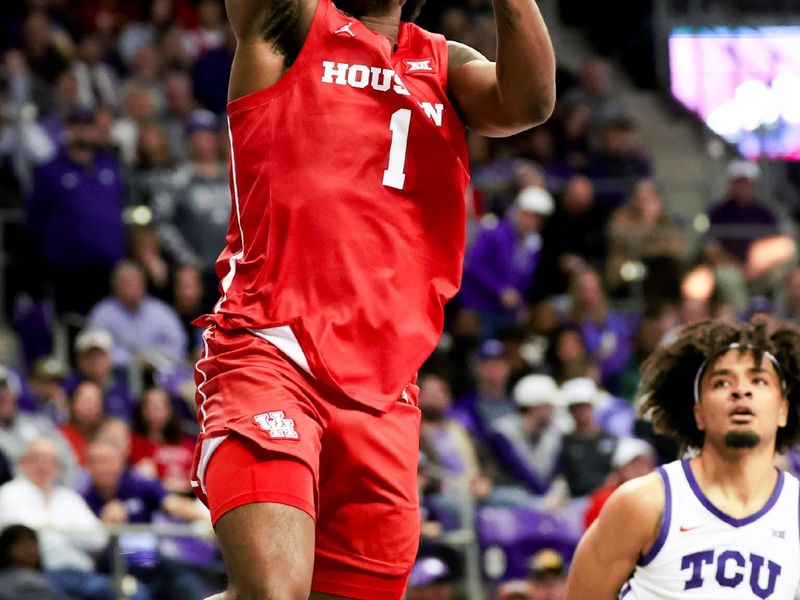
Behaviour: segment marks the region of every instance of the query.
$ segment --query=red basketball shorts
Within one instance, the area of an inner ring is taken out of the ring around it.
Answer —
[[[405,395],[388,412],[373,411],[328,388],[300,369],[272,344],[245,331],[227,331],[212,327],[204,333],[205,351],[197,366],[198,402],[201,433],[196,450],[192,480],[197,496],[210,508],[214,524],[227,511],[253,502],[273,502],[293,506],[308,513],[317,521],[313,591],[363,600],[402,599],[419,541],[419,516],[417,482],[420,412],[416,405],[418,388],[410,384]]]

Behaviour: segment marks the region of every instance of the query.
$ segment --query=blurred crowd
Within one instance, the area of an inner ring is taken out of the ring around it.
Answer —
[[[0,213],[3,217],[3,333],[0,340],[0,552],[0,600],[30,588],[34,598],[112,598],[121,591],[132,598],[202,598],[225,585],[218,550],[201,538],[159,536],[129,527],[110,549],[108,534],[124,524],[190,523],[200,532],[209,527],[207,512],[193,500],[188,478],[196,428],[192,368],[202,341],[191,320],[214,307],[217,291],[213,264],[223,245],[231,206],[227,172],[226,90],[234,43],[221,0],[30,0],[4,8],[0,66]],[[681,325],[704,319],[800,319],[800,274],[791,230],[759,195],[760,167],[740,159],[730,162],[726,197],[709,199],[705,216],[673,214],[652,176],[659,149],[641,147],[637,118],[611,84],[609,61],[597,55],[575,73],[559,70],[557,111],[547,124],[509,139],[492,140],[469,133],[472,182],[468,196],[468,249],[461,292],[447,309],[446,329],[438,348],[420,372],[422,540],[408,598],[456,598],[463,593],[464,564],[450,540],[455,532],[474,531],[484,553],[483,575],[498,599],[562,599],[564,571],[578,538],[617,485],[677,456],[679,450],[653,432],[634,410],[640,363]],[[489,0],[450,1],[427,6],[422,23],[493,57],[495,38]],[[614,38],[595,39],[599,24],[566,1],[560,5],[565,22],[583,27],[602,53],[631,52],[646,41],[647,14],[635,9]],[[646,54],[627,67],[646,85],[652,75]],[[125,579],[114,578],[114,555],[124,559]],[[786,466],[800,464],[791,453]]]

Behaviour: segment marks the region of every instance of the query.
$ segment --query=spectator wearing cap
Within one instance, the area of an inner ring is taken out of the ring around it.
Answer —
[[[615,447],[615,438],[598,426],[595,421],[595,409],[600,393],[594,381],[588,378],[582,377],[565,381],[561,388],[562,398],[574,420],[574,429],[563,437],[560,459],[560,468],[572,498],[581,498],[586,497],[604,484],[611,469],[611,457]]]
[[[132,398],[125,377],[115,372],[111,356],[111,352],[114,344],[111,334],[105,329],[97,327],[88,327],[79,333],[74,342],[76,370],[67,377],[64,384],[68,394],[73,395],[78,385],[84,381],[91,381],[102,389],[104,413],[110,416],[116,416],[126,419],[130,419],[132,408]]]
[[[407,600],[451,600],[455,598],[455,591],[452,574],[446,563],[437,557],[428,556],[418,558],[413,567],[409,578]]]
[[[761,170],[756,163],[738,159],[729,164],[727,172],[729,182],[726,196],[709,210],[708,217],[710,227],[703,247],[705,258],[715,267],[717,284],[722,295],[740,311],[745,309],[748,295],[747,284],[760,276],[754,252],[758,243],[782,235],[779,218],[774,211],[763,203],[757,195]]]
[[[68,396],[62,382],[67,375],[67,370],[64,364],[57,358],[50,356],[38,359],[34,364],[29,377],[29,388],[36,405],[35,412],[39,415],[49,418],[56,426],[60,425],[66,421],[69,415]]]
[[[483,338],[494,337],[502,328],[514,325],[520,317],[522,309],[530,298],[532,285],[542,257],[543,245],[541,233],[546,219],[554,210],[553,198],[545,189],[534,187],[526,187],[517,195],[514,207],[509,216],[488,225],[481,230],[466,258],[462,288],[459,297],[462,308],[477,312],[480,318]]]
[[[487,339],[480,344],[471,361],[471,369],[474,380],[474,387],[458,399],[451,414],[463,423],[472,434],[483,440],[487,438],[495,422],[499,419],[516,411],[508,392],[508,386],[510,374],[510,365],[506,355],[506,346],[497,339]]]
[[[71,597],[105,599],[110,600],[114,598],[108,578],[95,573],[95,564],[92,554],[105,547],[108,537],[101,523],[91,511],[81,496],[71,489],[59,484],[59,449],[49,438],[40,438],[29,441],[20,460],[20,471],[14,480],[0,487],[0,526],[17,523],[26,525],[37,531],[40,539],[43,563],[50,580],[59,589]]]
[[[561,446],[562,433],[554,421],[555,408],[560,404],[560,393],[557,383],[549,375],[531,374],[523,377],[513,386],[512,395],[518,413],[508,415],[497,420],[490,438],[490,445],[502,469],[513,476],[517,484],[525,493],[518,495],[524,505],[531,505],[529,494],[541,495],[546,492],[557,470]]]
[[[0,366],[0,449],[14,469],[22,457],[28,444],[35,439],[47,438],[53,441],[57,448],[62,461],[62,474],[66,483],[73,483],[77,472],[76,460],[68,442],[61,435],[49,419],[38,415],[19,411],[18,400],[21,387],[18,376],[5,367]]]
[[[107,292],[109,274],[114,264],[125,255],[125,233],[122,215],[125,187],[119,162],[114,156],[100,151],[100,132],[94,113],[81,108],[68,116],[63,149],[53,160],[35,169],[27,205],[27,223],[38,258],[43,262],[45,281],[51,285],[57,313],[74,312],[83,314]]]
[[[176,312],[170,305],[147,294],[145,274],[138,264],[125,260],[116,265],[112,274],[112,294],[95,305],[86,319],[89,327],[104,329],[110,334],[113,344],[110,349],[111,361],[115,368],[123,371],[135,365],[146,371],[166,374],[171,372],[186,359],[187,347],[186,333]]]
[[[197,263],[202,270],[205,289],[208,293],[204,309],[209,313],[217,299],[216,260],[225,243],[225,237],[229,221],[231,203],[227,167],[220,154],[216,138],[221,124],[214,114],[206,110],[194,110],[186,121],[186,140],[189,150],[189,159],[177,171],[172,202],[159,206],[156,219],[166,250],[177,264]]]
[[[710,231],[705,249],[706,253],[715,264],[735,264],[742,267],[746,263],[750,246],[757,239],[777,234],[779,232],[777,215],[757,199],[757,188],[761,173],[761,169],[756,163],[738,159],[729,164],[727,171],[729,181],[727,195],[709,210]]]
[[[624,483],[634,478],[646,475],[652,471],[655,465],[656,456],[653,447],[645,441],[637,438],[625,437],[618,440],[611,460],[612,472],[609,476],[607,484],[596,491],[591,497],[586,511],[584,515],[584,525],[587,529],[598,517],[604,504],[615,490]]]
[[[531,586],[533,600],[564,600],[566,596],[566,569],[563,556],[557,550],[546,548],[535,553],[529,561],[528,574],[528,580]]]

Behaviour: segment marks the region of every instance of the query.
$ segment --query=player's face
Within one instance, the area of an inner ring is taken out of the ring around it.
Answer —
[[[705,432],[706,442],[730,448],[748,448],[764,443],[774,446],[777,429],[786,425],[788,413],[788,402],[783,395],[779,376],[770,360],[764,358],[758,365],[750,352],[741,353],[737,350],[731,350],[716,359],[706,370],[701,382],[700,403],[695,406],[695,415],[698,427]]]

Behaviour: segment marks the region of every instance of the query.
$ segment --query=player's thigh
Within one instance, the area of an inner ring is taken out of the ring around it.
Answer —
[[[314,524],[316,481],[313,468],[299,457],[267,449],[233,432],[219,446],[211,458],[205,476],[208,503],[221,549],[229,572],[229,591],[236,600],[263,599],[307,599],[313,567],[315,528]]]
[[[337,596],[384,600],[401,597],[416,554],[419,540],[419,506],[417,488],[417,470],[419,446],[419,409],[411,404],[398,402],[389,412],[379,414],[360,409],[336,410],[327,429],[320,458],[319,511],[317,522],[315,568],[312,589]]]
[[[291,506],[273,503],[256,503],[240,506],[224,514],[216,523],[216,531],[220,547],[228,570],[230,582],[229,589],[236,593],[236,598],[256,598],[263,597],[287,599],[308,598],[313,568],[314,546],[314,522],[306,512]]]

